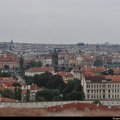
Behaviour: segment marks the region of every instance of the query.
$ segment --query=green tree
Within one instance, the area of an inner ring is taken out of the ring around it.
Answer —
[[[14,98],[17,100],[21,100],[21,95],[22,93],[21,84],[16,82],[15,83],[14,82],[12,86],[14,87]]]
[[[83,88],[81,84],[80,80],[76,79],[72,79],[74,80],[69,80],[66,85],[65,89],[63,91],[64,100],[84,100],[85,98],[84,91],[83,93]]]
[[[30,100],[30,90],[27,90],[26,97],[26,102],[29,102]]]
[[[7,72],[0,72],[0,77],[11,77],[11,73],[9,72],[5,73]]]
[[[40,75],[37,75],[33,76],[33,78],[34,84],[35,84],[40,87],[41,86],[42,86],[46,87],[48,83],[48,81],[52,80],[53,78],[53,74],[47,71],[46,72]]]
[[[24,76],[23,79],[25,80],[26,84],[27,85],[31,85],[33,82],[33,77],[31,76]]]
[[[109,69],[108,71],[108,75],[114,75],[114,70],[113,69]]]
[[[19,62],[20,67],[19,68],[19,72],[20,76],[24,76],[25,71],[24,64],[24,60],[22,54]]]
[[[37,61],[33,60],[28,63],[26,65],[25,69],[29,69],[33,67],[42,67],[43,63],[41,61]]]
[[[101,105],[101,102],[100,101],[96,99],[96,100],[93,101],[94,104],[98,104]]]
[[[36,100],[39,101],[41,99],[39,98],[44,98],[46,102],[47,101],[50,101],[54,99],[54,97],[56,97],[60,96],[60,91],[57,89],[45,89],[41,91],[38,91],[36,94]]]
[[[56,89],[63,90],[65,88],[65,84],[62,76],[58,75],[54,75],[53,78],[54,79],[49,80],[47,86],[47,88],[52,89]]]
[[[13,99],[14,98],[13,91],[9,89],[6,89],[1,92],[1,96],[4,97]]]

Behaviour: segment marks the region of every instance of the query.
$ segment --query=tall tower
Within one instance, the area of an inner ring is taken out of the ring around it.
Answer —
[[[10,45],[10,50],[9,48],[10,51],[13,50],[14,45],[13,40],[11,40]]]
[[[52,55],[52,64],[53,66],[57,66],[58,64],[58,52],[56,48],[54,48],[54,51]]]

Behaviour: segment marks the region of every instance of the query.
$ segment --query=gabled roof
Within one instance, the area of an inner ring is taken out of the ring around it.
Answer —
[[[73,77],[73,75],[69,72],[58,72],[57,75],[59,75],[63,77]]]

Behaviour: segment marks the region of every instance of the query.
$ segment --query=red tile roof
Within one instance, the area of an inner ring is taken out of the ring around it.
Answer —
[[[114,82],[120,82],[120,74],[119,76],[115,75],[112,76],[110,75],[105,77],[108,79],[111,79],[113,83]]]
[[[101,81],[106,79],[106,77],[102,75],[100,76],[85,76],[86,81],[87,80],[91,80],[93,82],[101,82]]]
[[[8,98],[2,97],[1,96],[0,102],[17,102],[17,100]]]
[[[0,62],[18,62],[18,57],[16,55],[8,54],[3,54],[5,55],[1,55],[0,58]]]
[[[70,109],[74,110],[72,109],[83,110],[88,109],[92,111],[96,110],[109,111],[109,110],[114,111],[120,111],[120,109],[116,107],[107,108],[109,107],[107,106],[101,105],[97,106],[96,104],[90,103],[67,103],[69,104],[65,104],[61,106],[61,105],[52,106],[48,107],[47,108],[48,111],[53,112],[64,111],[66,109]]]
[[[63,77],[73,77],[73,75],[69,72],[58,72],[57,75],[59,75]]]

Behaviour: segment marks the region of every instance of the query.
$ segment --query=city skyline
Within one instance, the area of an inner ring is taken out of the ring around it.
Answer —
[[[12,0],[0,0],[0,17],[1,21],[0,26],[0,42],[10,42],[8,41],[12,40],[15,42],[31,43],[58,44],[75,44],[80,42],[89,43],[103,43],[107,42],[116,44],[120,44],[120,37],[119,30],[120,26],[119,22],[120,20],[119,13],[120,9],[119,7],[120,1],[118,0],[112,1],[114,0],[33,0],[18,0],[20,1]]]

